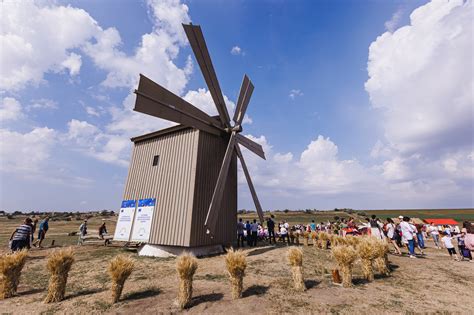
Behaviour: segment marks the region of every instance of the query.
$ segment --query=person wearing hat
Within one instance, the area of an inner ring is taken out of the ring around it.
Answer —
[[[30,248],[30,244],[32,231],[31,224],[32,226],[32,221],[29,217],[24,220],[23,224],[18,227],[12,234],[10,238],[11,243],[10,248],[13,252],[16,251],[22,250],[24,248]]]
[[[80,225],[79,229],[80,233],[78,243],[78,245],[82,245],[84,239],[87,234],[87,219],[85,219],[83,223]]]

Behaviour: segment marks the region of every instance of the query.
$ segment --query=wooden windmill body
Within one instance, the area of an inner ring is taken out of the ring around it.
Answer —
[[[244,76],[232,124],[228,113],[200,26],[190,24],[183,26],[212,97],[219,113],[218,117],[212,117],[141,74],[138,88],[135,92],[137,96],[134,110],[143,113],[175,122],[180,125],[132,138],[134,145],[124,196],[124,200],[137,200],[145,198],[157,198],[148,243],[140,252],[145,255],[158,255],[161,250],[176,254],[183,250],[193,251],[197,254],[208,254],[221,251],[223,246],[227,246],[236,241],[237,197],[237,158],[241,162],[260,220],[263,221],[263,213],[239,146],[242,145],[261,157],[265,158],[262,146],[239,134],[242,130],[241,124],[253,91],[253,85],[246,75]]]

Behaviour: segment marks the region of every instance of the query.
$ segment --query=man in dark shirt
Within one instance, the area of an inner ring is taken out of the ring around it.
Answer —
[[[275,233],[274,230],[275,226],[275,222],[273,220],[274,216],[272,214],[271,217],[267,219],[267,227],[268,231],[269,243],[272,244],[272,239],[273,237],[273,241],[276,245]]]
[[[32,229],[31,227],[32,221],[30,218],[26,218],[23,223],[23,224],[18,227],[12,234],[10,238],[11,244],[11,250],[14,251],[18,251],[23,249],[24,248],[30,248],[31,233]]]

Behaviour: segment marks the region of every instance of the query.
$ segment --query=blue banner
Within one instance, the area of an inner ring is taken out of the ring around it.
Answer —
[[[135,208],[136,206],[136,200],[123,200],[122,203],[121,208]]]
[[[148,199],[140,199],[138,203],[138,207],[151,207],[155,206],[156,198],[150,198]]]

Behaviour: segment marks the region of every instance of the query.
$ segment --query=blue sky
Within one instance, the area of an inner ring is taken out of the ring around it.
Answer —
[[[264,209],[309,208],[328,209],[338,207],[366,208],[473,207],[473,112],[472,17],[472,1],[161,1],[89,1],[2,2],[1,43],[1,113],[0,208],[8,210],[73,210],[114,209],[120,206],[131,148],[130,137],[168,126],[166,122],[131,112],[130,107],[134,101],[132,92],[140,71],[209,113],[216,113],[207,88],[181,28],[181,23],[190,21],[202,27],[223,92],[230,102],[236,102],[243,74],[247,72],[255,86],[243,132],[263,145],[267,152],[267,162],[244,152]],[[239,208],[254,208],[244,180],[240,175]]]

